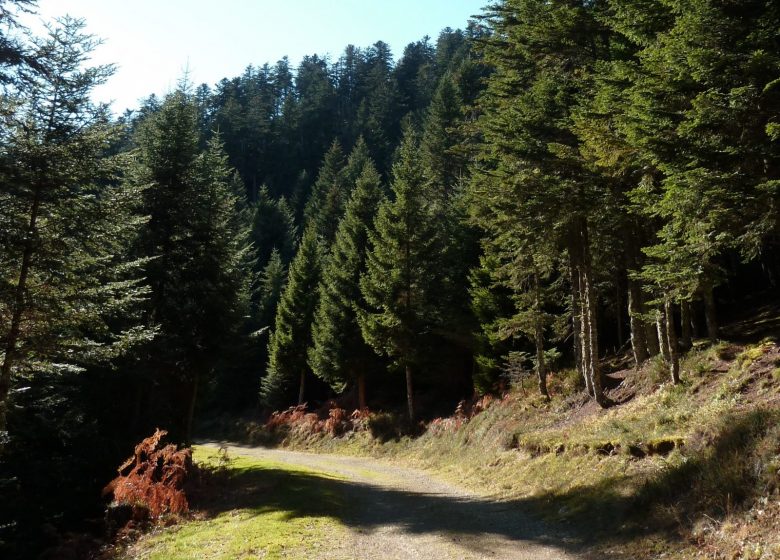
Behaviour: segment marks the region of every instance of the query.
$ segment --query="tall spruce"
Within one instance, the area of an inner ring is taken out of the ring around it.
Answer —
[[[149,350],[149,366],[175,387],[173,397],[175,431],[185,442],[190,440],[194,409],[201,379],[212,374],[221,354],[241,324],[248,311],[252,256],[249,234],[236,211],[238,205],[231,188],[231,171],[218,138],[211,139],[205,152],[199,149],[198,114],[196,105],[185,91],[179,90],[166,97],[159,111],[142,124],[137,137],[137,165],[133,172],[133,182],[148,185],[144,198],[144,208],[150,217],[139,248],[145,256],[153,257],[147,268],[148,281],[152,292],[148,312],[149,320],[160,326],[160,335]]]
[[[394,365],[404,371],[406,382],[407,407],[410,421],[416,418],[413,380],[415,367],[421,363],[428,348],[426,344],[440,321],[441,311],[438,300],[443,282],[440,259],[445,244],[439,224],[435,219],[436,211],[429,199],[424,175],[418,157],[419,141],[415,131],[409,126],[406,131],[393,169],[392,198],[381,205],[374,224],[374,231],[369,232],[370,247],[366,261],[366,271],[360,280],[361,291],[369,308],[359,311],[358,320],[365,340],[378,352],[393,359]]]
[[[606,405],[599,362],[598,296],[591,238],[603,194],[598,182],[586,167],[580,152],[580,141],[573,132],[573,115],[581,96],[585,91],[590,70],[609,36],[598,18],[601,3],[536,0],[506,0],[491,7],[487,19],[492,32],[481,44],[485,62],[495,68],[480,103],[482,114],[477,127],[483,138],[472,182],[475,222],[485,230],[492,243],[503,243],[509,251],[515,242],[516,224],[537,236],[557,236],[542,245],[552,251],[565,246],[570,261],[572,326],[576,340],[576,360],[590,392],[601,405]],[[560,255],[552,254],[545,259],[552,262],[560,260]]]
[[[294,392],[297,387],[297,404],[305,403],[307,377],[311,376],[311,370],[307,362],[307,352],[312,343],[312,325],[319,297],[318,285],[321,277],[322,255],[321,243],[314,227],[309,227],[304,234],[297,253],[290,266],[286,285],[277,308],[274,326],[269,343],[269,361],[266,375],[261,382],[261,399],[268,406],[278,408],[294,402]]]
[[[263,327],[270,327],[273,323],[276,313],[277,308],[286,284],[287,274],[287,268],[282,259],[281,254],[278,250],[274,249],[266,265],[263,270],[259,280],[258,295],[258,322]]]
[[[112,122],[108,108],[91,103],[92,90],[113,74],[110,66],[84,67],[97,42],[83,31],[84,23],[66,17],[50,27],[47,37],[35,40],[31,48],[37,68],[23,67],[18,85],[2,98],[2,138],[0,155],[0,321],[0,432],[6,432],[6,415],[11,389],[20,378],[30,374],[74,370],[116,356],[152,334],[140,325],[139,304],[146,294],[139,282],[144,259],[132,259],[128,251],[143,221],[137,203],[141,188],[117,185],[116,178],[125,160],[108,152],[120,142],[121,130]]]
[[[379,364],[374,349],[365,343],[357,319],[358,310],[366,307],[360,289],[360,276],[365,273],[368,236],[378,208],[384,197],[379,176],[371,161],[365,163],[347,207],[345,216],[340,222],[329,257],[324,267],[322,281],[320,285],[320,298],[313,327],[313,345],[309,351],[309,363],[314,373],[326,381],[337,390],[342,390],[347,386],[357,386],[359,408],[366,409],[366,377],[375,374]]]
[[[319,236],[329,245],[333,240],[348,195],[347,179],[345,175],[345,159],[342,147],[338,141],[334,141],[324,158],[322,165],[306,206],[304,217],[306,224],[313,224]]]
[[[268,262],[274,249],[278,251],[280,257],[284,263],[289,263],[293,258],[297,241],[297,231],[293,212],[285,198],[273,199],[267,187],[262,185],[258,192],[257,199],[251,208],[252,216],[252,240],[256,249],[258,266],[261,270]]]
[[[657,243],[645,250],[651,259],[644,271],[645,280],[660,292],[660,300],[683,304],[697,298],[704,301],[709,338],[714,341],[719,336],[713,289],[725,279],[724,256],[735,250],[752,259],[766,247],[776,225],[775,208],[780,163],[775,122],[780,100],[780,59],[777,55],[777,27],[780,17],[777,6],[763,2],[748,2],[737,9],[727,3],[703,1],[679,4],[670,25],[639,53],[638,76],[631,90],[633,102],[628,112],[629,139],[636,148],[645,150],[649,168],[653,170],[635,196],[648,214],[662,219]]]

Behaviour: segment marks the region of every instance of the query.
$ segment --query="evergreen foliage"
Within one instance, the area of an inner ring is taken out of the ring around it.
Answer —
[[[258,312],[258,321],[263,327],[272,325],[280,299],[286,285],[287,269],[279,251],[274,249],[260,277]]]
[[[366,408],[366,396],[365,391],[366,377],[375,375],[380,364],[373,349],[364,342],[357,319],[358,310],[367,308],[360,290],[360,276],[365,273],[368,238],[377,209],[384,198],[380,178],[372,163],[367,160],[357,181],[343,218],[339,224],[334,243],[324,268],[320,290],[320,299],[313,326],[313,345],[309,351],[309,363],[313,372],[328,382],[335,390],[340,391],[349,384],[358,386],[359,408]],[[354,165],[354,152],[349,164]]]
[[[231,171],[218,138],[213,138],[204,152],[200,150],[197,123],[197,106],[185,91],[179,90],[168,95],[158,111],[142,124],[136,140],[138,146],[137,163],[132,176],[133,183],[147,185],[144,197],[144,210],[150,217],[139,246],[140,253],[151,258],[146,271],[151,292],[147,318],[160,327],[160,334],[149,349],[149,366],[161,376],[171,378],[180,386],[179,411],[172,414],[179,419],[177,436],[189,440],[193,410],[200,378],[211,374],[231,337],[241,325],[248,311],[252,258],[249,233],[236,211],[237,203],[230,186]]]
[[[347,179],[345,175],[345,168],[346,164],[343,149],[338,141],[334,141],[325,156],[316,181],[313,186],[311,194],[306,206],[304,217],[305,223],[312,224],[319,236],[329,245],[333,240],[348,194]]]
[[[262,379],[261,396],[264,403],[273,407],[282,407],[293,402],[294,392],[297,388],[297,403],[304,403],[307,377],[312,373],[306,360],[307,352],[312,342],[312,324],[319,297],[318,286],[321,277],[322,255],[321,243],[314,228],[310,226],[304,234],[297,253],[290,266],[287,282],[278,305],[274,327],[269,343],[269,361],[266,376]]]
[[[256,202],[251,207],[252,218],[251,237],[257,253],[258,266],[263,267],[268,263],[274,250],[279,251],[279,256],[284,263],[289,263],[294,255],[297,242],[297,229],[293,212],[284,196],[274,200],[266,186],[262,186],[259,191]]]
[[[196,405],[212,412],[242,413],[259,404],[276,409],[304,399],[315,405],[355,389],[361,409],[370,393],[372,406],[401,407],[401,387],[386,372],[404,371],[409,419],[441,415],[475,392],[502,392],[510,370],[536,368],[540,394],[546,395],[547,357],[554,354],[579,371],[585,389],[601,406],[609,406],[602,370],[605,354],[632,349],[635,366],[660,353],[673,383],[681,382],[679,351],[691,347],[695,337],[718,340],[720,308],[763,289],[774,299],[777,286],[780,107],[780,10],[776,2],[696,0],[496,0],[477,22],[408,44],[396,61],[386,43],[347,47],[337,60],[311,54],[294,69],[287,60],[245,68],[241,75],[147,99],[119,119],[90,101],[93,89],[111,75],[112,67],[84,68],[96,41],[83,33],[83,22],[65,18],[36,40],[17,24],[22,11],[36,9],[33,0],[0,0],[0,389],[0,432],[8,426],[7,455],[0,454],[0,478],[19,478],[25,492],[34,487],[50,446],[75,456],[95,438],[113,449],[159,424],[181,440],[189,439]],[[30,505],[22,521],[39,520]],[[116,415],[99,408],[114,402]]]
[[[6,412],[10,390],[20,379],[34,374],[64,372],[115,357],[153,335],[141,322],[138,306],[147,294],[141,283],[141,268],[146,261],[129,257],[129,248],[144,221],[136,202],[141,193],[141,187],[116,184],[117,175],[127,158],[109,154],[120,138],[121,130],[111,122],[107,108],[90,102],[91,91],[111,75],[112,67],[83,67],[96,41],[83,33],[83,22],[66,18],[50,28],[48,37],[36,40],[31,49],[40,70],[20,68],[19,87],[3,98],[2,146],[0,154],[0,338],[0,433],[6,430]]]
[[[391,358],[395,366],[405,371],[407,391],[407,408],[410,419],[415,420],[415,411],[412,373],[415,366],[422,362],[426,347],[425,342],[440,323],[441,309],[438,304],[443,282],[440,260],[445,243],[440,225],[435,220],[435,209],[426,192],[425,181],[418,157],[419,142],[416,132],[410,127],[406,131],[393,171],[392,198],[380,206],[374,225],[374,231],[369,232],[370,247],[366,260],[366,271],[359,283],[368,307],[357,315],[365,339],[376,351]]]

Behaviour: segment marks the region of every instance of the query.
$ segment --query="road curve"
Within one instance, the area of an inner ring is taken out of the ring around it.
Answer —
[[[423,471],[401,467],[373,459],[307,453],[207,442],[200,445],[216,448],[227,447],[229,455],[240,455],[308,468],[339,477],[343,482],[338,488],[350,506],[341,519],[349,530],[349,539],[333,543],[328,552],[316,560],[482,560],[564,560],[582,558],[576,553],[577,541],[566,537],[565,533],[545,525],[516,503],[492,501],[437,479]]]

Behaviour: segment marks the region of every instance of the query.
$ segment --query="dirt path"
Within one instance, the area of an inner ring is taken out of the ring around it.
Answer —
[[[434,478],[422,471],[398,467],[373,459],[314,454],[228,445],[229,454],[246,456],[309,468],[339,477],[344,481],[338,488],[350,506],[340,520],[349,528],[350,540],[333,544],[328,553],[317,560],[411,560],[415,559],[440,560],[512,559],[517,560],[573,559],[580,557],[573,551],[577,542],[544,525],[514,504],[491,501]],[[219,448],[219,443],[205,443],[210,447]]]

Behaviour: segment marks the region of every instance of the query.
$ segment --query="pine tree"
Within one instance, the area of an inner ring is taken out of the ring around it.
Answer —
[[[348,190],[346,199],[349,199],[357,181],[364,171],[365,166],[370,163],[374,167],[373,159],[372,161],[367,144],[363,138],[359,137],[350,153],[344,168],[344,177],[346,181]]]
[[[462,141],[456,129],[462,120],[461,100],[451,75],[446,74],[442,78],[437,88],[428,110],[423,137],[421,143],[421,153],[428,178],[432,186],[450,193],[459,180],[465,166],[456,153],[455,149]]]
[[[310,226],[304,234],[298,251],[290,266],[287,282],[277,309],[274,327],[269,343],[269,362],[266,376],[261,383],[261,398],[267,406],[280,407],[290,403],[293,399],[292,392],[297,381],[298,385],[297,403],[304,404],[306,381],[311,372],[306,359],[308,350],[312,342],[312,324],[319,297],[318,286],[321,276],[321,252],[320,241],[314,228]]]
[[[369,233],[370,247],[366,262],[366,271],[360,280],[361,291],[369,309],[359,311],[358,320],[365,340],[379,353],[391,357],[397,366],[405,372],[408,414],[411,421],[415,419],[413,373],[415,366],[421,362],[427,349],[426,342],[439,322],[441,310],[437,303],[442,281],[439,259],[445,244],[435,218],[435,211],[428,200],[423,173],[418,159],[419,141],[413,128],[407,128],[393,171],[393,199],[381,205],[374,224],[374,230]]]
[[[231,190],[231,171],[218,138],[213,138],[202,153],[199,148],[197,108],[188,94],[180,90],[167,96],[160,109],[143,124],[138,133],[138,162],[133,178],[136,183],[149,185],[144,198],[144,209],[151,216],[140,246],[142,254],[154,257],[147,269],[148,280],[152,293],[148,311],[150,319],[159,325],[161,333],[150,350],[151,366],[165,378],[177,380],[178,393],[174,399],[180,409],[177,420],[181,436],[186,442],[190,438],[193,415],[200,379],[213,373],[219,357],[236,332],[248,310],[252,254],[248,231],[236,211],[238,204]]]
[[[287,269],[279,251],[274,249],[260,277],[258,309],[258,320],[260,325],[264,327],[272,324],[276,315],[277,308],[286,284],[287,273]]]
[[[252,240],[257,252],[258,267],[262,268],[268,263],[274,249],[279,250],[279,255],[284,263],[289,263],[293,258],[297,241],[297,230],[292,210],[285,198],[273,199],[266,186],[262,186],[259,190],[256,202],[252,206]]]
[[[472,180],[472,196],[475,223],[486,231],[491,242],[503,245],[507,254],[524,243],[515,243],[514,234],[520,234],[533,246],[533,238],[553,234],[558,238],[540,245],[552,251],[564,246],[569,256],[572,288],[571,315],[576,338],[577,362],[590,392],[600,404],[606,406],[599,363],[599,336],[595,269],[593,265],[592,231],[599,220],[603,195],[599,182],[587,168],[580,152],[580,141],[573,132],[573,116],[586,86],[591,66],[600,57],[609,36],[599,19],[602,3],[534,0],[507,0],[491,7],[488,19],[492,32],[481,44],[485,62],[495,68],[480,104],[483,112],[477,127],[483,138]],[[559,263],[562,255],[550,254],[545,260]]]
[[[2,147],[0,151],[0,335],[0,432],[6,431],[6,411],[11,387],[20,377],[33,373],[80,370],[83,366],[116,356],[151,336],[150,331],[140,326],[139,305],[146,292],[139,284],[143,259],[131,259],[128,249],[143,222],[137,206],[140,188],[114,184],[124,159],[107,153],[121,139],[121,129],[111,123],[108,108],[91,104],[91,91],[111,75],[112,67],[83,68],[97,42],[83,32],[83,22],[64,17],[32,46],[39,71],[32,68],[21,69],[22,79],[12,95],[3,98]]]
[[[662,219],[657,244],[646,250],[651,259],[644,271],[644,278],[660,292],[659,304],[668,299],[681,304],[696,298],[704,299],[709,338],[714,341],[718,334],[713,289],[726,276],[720,264],[723,255],[736,249],[748,258],[756,257],[777,220],[765,211],[776,204],[779,154],[772,132],[780,100],[777,77],[780,70],[780,60],[774,53],[780,12],[776,6],[761,2],[748,2],[738,9],[720,2],[704,1],[677,5],[669,26],[639,53],[638,77],[631,90],[632,103],[626,119],[630,144],[646,152],[650,173],[635,198],[647,214]]]
[[[461,396],[469,396],[473,390],[472,370],[464,365],[473,361],[475,320],[469,301],[468,287],[470,270],[477,265],[479,256],[479,233],[468,223],[467,178],[468,172],[463,154],[468,150],[466,137],[462,134],[463,112],[460,99],[452,74],[446,73],[441,79],[426,114],[420,148],[420,157],[429,197],[447,245],[441,256],[443,285],[440,297],[446,317],[438,330],[439,340],[435,350],[438,355],[451,357],[426,365],[427,370],[445,375],[451,389]]]
[[[337,390],[343,390],[346,384],[357,384],[360,409],[366,408],[366,377],[377,369],[377,359],[374,350],[364,342],[357,319],[358,310],[366,307],[361,294],[359,282],[361,274],[365,272],[368,237],[377,209],[383,198],[380,178],[372,163],[368,162],[364,166],[338,228],[330,255],[324,267],[322,281],[320,285],[320,298],[313,327],[313,345],[309,351],[309,363],[314,373],[325,380]]]
[[[345,162],[343,150],[339,142],[335,140],[326,154],[305,209],[304,218],[307,225],[313,224],[319,236],[329,245],[332,241],[346,200],[347,182],[345,176]]]
[[[4,86],[11,83],[15,82],[18,75],[14,73],[15,69],[26,66],[39,71],[43,69],[34,56],[27,52],[27,47],[20,38],[23,33],[28,32],[26,28],[19,23],[19,15],[33,12],[36,6],[36,0],[0,0],[0,85]]]

